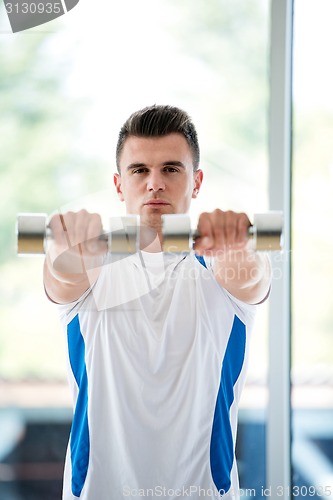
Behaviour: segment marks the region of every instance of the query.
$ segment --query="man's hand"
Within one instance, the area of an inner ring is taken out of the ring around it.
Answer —
[[[226,251],[232,249],[239,249],[244,248],[248,241],[248,229],[251,224],[248,217],[245,213],[238,213],[231,211],[224,211],[217,209],[210,213],[205,212],[200,215],[198,223],[198,231],[200,236],[195,243],[195,249],[196,253],[201,254],[215,255],[217,253]]]
[[[261,302],[268,296],[271,280],[271,267],[267,254],[255,252],[251,241],[248,236],[248,230],[251,224],[246,214],[229,211],[224,212],[218,209],[210,213],[202,213],[199,218],[198,229],[200,236],[195,242],[195,252],[201,255],[214,256],[214,276],[221,286],[227,290],[235,297],[247,303],[255,304]]]
[[[101,217],[97,214],[88,213],[85,209],[76,213],[70,212],[53,216],[49,223],[53,237],[47,252],[47,257],[57,271],[64,273],[82,273],[94,267],[94,265],[100,261],[100,256],[106,253],[107,249],[107,242],[97,239],[102,232]]]
[[[99,268],[102,263],[103,256],[107,251],[107,243],[98,239],[103,230],[100,215],[88,213],[85,209],[75,213],[69,212],[53,216],[49,223],[53,237],[47,249],[44,270],[44,282],[46,291],[52,300],[61,303],[69,302],[77,298],[94,283],[99,273]]]

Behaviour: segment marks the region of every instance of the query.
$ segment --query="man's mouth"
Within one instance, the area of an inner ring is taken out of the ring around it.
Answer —
[[[159,208],[164,206],[168,206],[171,204],[167,201],[162,199],[151,199],[144,203],[144,206],[147,206],[151,208]]]

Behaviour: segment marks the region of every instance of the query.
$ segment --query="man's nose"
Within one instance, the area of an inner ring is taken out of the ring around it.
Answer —
[[[164,191],[165,189],[165,183],[162,174],[159,172],[151,172],[148,179],[147,186],[147,190],[150,191]]]

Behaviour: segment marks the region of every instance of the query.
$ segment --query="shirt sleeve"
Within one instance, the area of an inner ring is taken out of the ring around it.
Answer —
[[[248,319],[253,320],[257,310],[258,305],[254,304],[249,304],[240,300],[235,297],[229,292],[219,283],[215,280],[217,284],[222,291],[225,296],[230,300],[234,307],[236,313],[243,321],[247,322]],[[204,259],[207,269],[213,274],[214,261],[214,257],[209,257],[205,256]]]

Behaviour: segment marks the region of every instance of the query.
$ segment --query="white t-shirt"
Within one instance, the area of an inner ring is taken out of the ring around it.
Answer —
[[[256,309],[235,299],[217,283],[212,273],[211,262],[200,263],[194,254],[180,255],[140,252],[118,260],[110,254],[103,266],[98,281],[77,302],[59,307],[63,326],[67,334],[70,384],[73,392],[74,414],[65,467],[63,500],[102,500],[141,499],[213,498],[239,499],[238,474],[234,455],[238,404],[246,369],[249,337]]]

